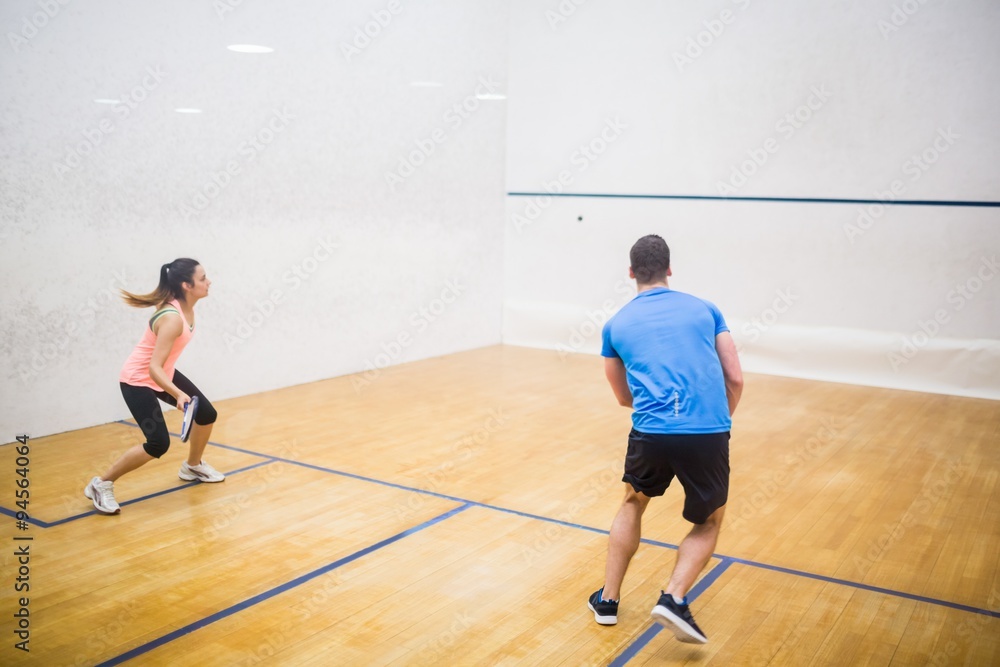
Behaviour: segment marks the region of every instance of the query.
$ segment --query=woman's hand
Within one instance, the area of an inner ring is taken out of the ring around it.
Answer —
[[[176,401],[177,399],[177,407],[182,410],[183,410],[190,401],[190,397],[185,393],[179,390],[175,396]]]

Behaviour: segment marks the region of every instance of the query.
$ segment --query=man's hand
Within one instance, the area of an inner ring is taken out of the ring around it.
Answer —
[[[605,356],[605,368],[606,376],[620,405],[631,408],[633,399],[628,386],[626,371],[623,361],[619,357],[610,358]]]
[[[716,336],[716,349],[723,371],[730,415],[732,416],[740,399],[743,387],[743,376],[736,346],[729,332],[722,332]]]

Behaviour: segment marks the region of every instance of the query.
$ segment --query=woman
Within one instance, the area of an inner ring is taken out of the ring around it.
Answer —
[[[202,266],[193,259],[181,258],[161,267],[159,285],[151,294],[135,295],[122,290],[123,299],[133,307],[157,307],[142,338],[125,363],[120,374],[120,386],[126,404],[147,441],[129,449],[100,477],[94,477],[85,489],[86,498],[92,499],[97,512],[116,515],[121,510],[114,497],[113,483],[123,475],[163,455],[169,448],[170,438],[158,399],[174,406],[184,406],[197,394],[199,400],[190,437],[190,453],[177,474],[184,481],[221,482],[225,477],[201,459],[217,416],[216,410],[191,381],[174,368],[179,356],[192,337],[194,330],[194,305],[207,295],[211,284]]]

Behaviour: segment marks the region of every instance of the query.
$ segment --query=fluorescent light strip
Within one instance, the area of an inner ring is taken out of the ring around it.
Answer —
[[[505,100],[507,95],[499,94],[479,94],[481,95],[476,95],[476,99],[483,100]]]
[[[116,99],[103,98],[99,98],[94,100],[95,103],[112,105],[120,103],[120,100]]]
[[[175,112],[187,114],[198,114],[202,113],[202,109],[190,108],[176,108]]]
[[[274,49],[269,47],[249,44],[236,44],[227,46],[227,49],[239,53],[251,53],[255,54],[270,53],[274,51]]]

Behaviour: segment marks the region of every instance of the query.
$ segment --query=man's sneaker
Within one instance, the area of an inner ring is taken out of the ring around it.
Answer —
[[[672,595],[663,592],[651,613],[654,620],[673,632],[676,638],[681,642],[701,644],[707,643],[708,639],[696,624],[686,602],[679,604],[675,602]]]
[[[617,622],[618,601],[610,601],[602,599],[603,587],[591,595],[588,602],[588,607],[594,614],[597,623],[603,625],[615,625]]]
[[[120,513],[120,507],[116,501],[114,495],[112,481],[102,481],[100,477],[95,476],[86,487],[84,492],[86,497],[92,500],[95,508],[98,512],[106,514],[116,514]]]
[[[179,478],[186,481],[199,481],[209,483],[220,482],[224,481],[225,476],[210,465],[203,461],[195,466],[190,466],[185,460],[182,464],[178,474]]]

